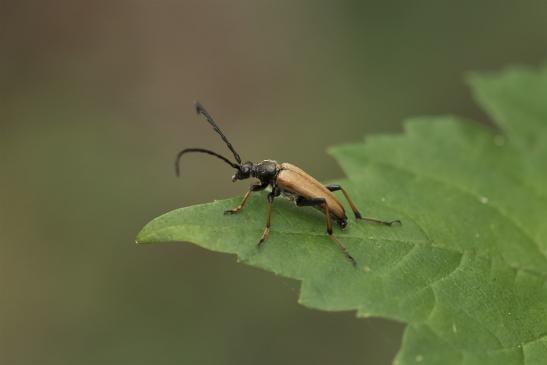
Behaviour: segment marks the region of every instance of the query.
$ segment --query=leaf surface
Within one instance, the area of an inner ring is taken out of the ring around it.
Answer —
[[[236,254],[245,263],[302,281],[300,302],[306,306],[326,310],[356,310],[359,316],[380,316],[408,323],[400,352],[394,362],[400,364],[547,364],[547,155],[547,70],[511,69],[499,74],[474,74],[469,81],[477,99],[502,130],[484,127],[452,116],[415,118],[405,122],[405,134],[394,136],[373,136],[360,143],[336,147],[331,150],[348,177],[340,182],[367,216],[403,220],[403,227],[385,227],[352,220],[345,231],[335,230],[336,234],[359,263],[355,269],[326,235],[323,215],[312,209],[300,209],[281,199],[275,201],[270,238],[260,251],[255,247],[265,225],[266,203],[265,194],[254,194],[241,214],[225,217],[222,212],[239,204],[237,198],[175,210],[157,218],[144,227],[136,240],[141,243],[190,241],[210,250]]]

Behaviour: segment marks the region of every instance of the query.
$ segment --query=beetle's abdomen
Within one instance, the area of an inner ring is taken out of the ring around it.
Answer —
[[[325,186],[301,169],[289,163],[281,163],[281,170],[277,176],[277,186],[282,190],[294,196],[300,196],[307,199],[320,198],[324,198],[333,216],[340,220],[346,219],[345,211],[342,205],[330,191]]]

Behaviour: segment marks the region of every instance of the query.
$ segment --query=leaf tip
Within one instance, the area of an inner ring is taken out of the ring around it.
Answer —
[[[141,244],[145,243],[144,239],[142,237],[140,232],[135,239],[135,244]]]
[[[144,244],[151,243],[152,241],[149,233],[148,224],[147,224],[140,230],[135,239],[135,243],[138,244]]]

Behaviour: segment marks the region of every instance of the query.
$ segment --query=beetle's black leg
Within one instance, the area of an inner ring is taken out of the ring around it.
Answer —
[[[268,194],[267,198],[268,202],[267,221],[265,229],[262,236],[257,245],[259,249],[263,243],[268,239],[271,225],[271,217],[273,201],[275,197],[279,195],[279,191],[275,188]]]
[[[324,213],[326,217],[327,231],[329,236],[343,252],[347,259],[356,267],[356,262],[354,258],[350,255],[346,247],[335,237],[333,233],[332,220],[329,207],[324,198],[305,199],[301,197],[296,200],[297,206],[312,206],[316,207],[320,206],[324,209]]]
[[[356,219],[368,221],[386,225],[390,226],[396,223],[402,224],[400,220],[386,221],[380,220],[375,218],[363,217],[351,199],[346,191],[340,185],[336,184],[333,184],[325,186],[329,191],[333,192],[338,191],[342,191],[352,210],[354,214]]]
[[[244,207],[251,192],[255,192],[263,190],[269,185],[267,184],[255,183],[257,184],[252,184],[249,189],[245,194],[241,203],[235,208],[228,210],[225,211],[224,214],[235,214],[237,213]]]
[[[358,220],[362,220],[380,224],[391,226],[395,224],[402,225],[402,223],[400,220],[386,221],[380,220],[375,218],[367,217],[360,217],[362,218],[357,218]]]

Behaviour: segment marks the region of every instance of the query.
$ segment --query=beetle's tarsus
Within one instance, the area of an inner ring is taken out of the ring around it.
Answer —
[[[347,256],[347,257],[351,262],[354,267],[357,267],[357,263],[355,259],[350,255]]]
[[[226,210],[224,212],[224,215],[229,215],[236,214],[240,212],[241,208],[236,208],[232,209]]]
[[[261,248],[263,243],[267,240],[269,236],[270,229],[271,228],[267,227],[264,232],[262,236],[257,245],[258,248]]]
[[[268,239],[266,238],[261,238],[257,244],[257,248],[260,249],[265,241]]]
[[[345,255],[347,259],[351,262],[354,267],[357,267],[357,263],[355,259],[347,252],[344,252]]]
[[[357,265],[357,263],[355,259],[350,255],[348,250],[337,238],[337,237],[332,234],[332,231],[330,231],[329,233],[328,231],[328,236],[332,239],[341,250],[346,257],[353,265],[355,268]]]
[[[370,222],[384,225],[389,226],[396,224],[402,225],[402,223],[400,220],[386,221],[380,220],[375,218],[361,217],[362,218],[357,218],[357,220],[361,220]]]

